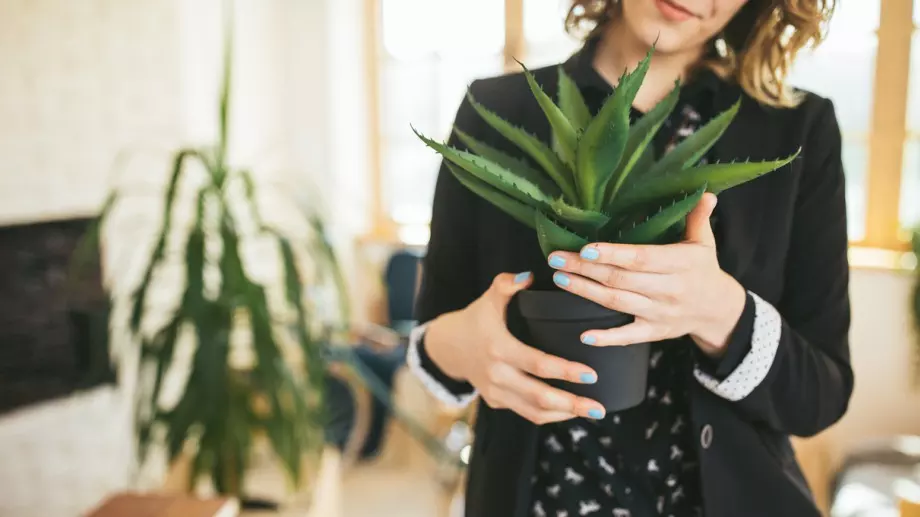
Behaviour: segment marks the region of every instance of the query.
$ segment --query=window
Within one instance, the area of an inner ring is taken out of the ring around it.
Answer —
[[[377,76],[376,100],[379,116],[378,225],[388,237],[421,244],[426,243],[431,201],[438,168],[437,155],[423,148],[409,129],[410,122],[425,134],[446,136],[466,88],[473,79],[518,69],[512,58],[518,59],[535,68],[563,61],[581,45],[564,31],[563,22],[569,0],[367,0],[377,27],[374,64],[370,68]],[[903,229],[920,224],[920,31],[913,28],[920,25],[920,0],[862,0],[858,2],[839,1],[825,42],[817,49],[801,52],[790,78],[792,84],[833,99],[843,135],[851,243],[890,249],[905,249]]]
[[[903,228],[910,228],[920,225],[920,1],[915,1],[913,13],[913,21],[915,28],[912,37],[910,57],[910,70],[907,117],[907,134],[904,149],[900,195],[900,207],[899,218]]]
[[[380,107],[381,185],[384,215],[397,224],[405,241],[427,241],[426,227],[430,219],[430,209],[439,161],[436,155],[422,146],[410,129],[410,124],[425,134],[446,136],[467,85],[475,78],[496,75],[502,71],[505,40],[504,6],[495,0],[379,0],[380,27],[379,66]]]
[[[878,30],[881,0],[862,0],[858,2],[840,1],[829,28],[827,39],[815,50],[802,52],[798,57],[789,79],[793,85],[832,99],[843,137],[843,160],[847,178],[847,201],[850,238],[857,242],[865,237],[867,190],[867,172],[869,165],[869,143],[877,47],[876,31]]]

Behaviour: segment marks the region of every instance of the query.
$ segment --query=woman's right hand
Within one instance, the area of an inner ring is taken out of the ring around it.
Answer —
[[[430,323],[425,334],[425,348],[432,361],[450,377],[468,382],[474,386],[487,404],[496,409],[509,409],[537,425],[566,420],[579,416],[596,419],[604,417],[604,407],[597,402],[554,388],[535,378],[562,379],[576,383],[596,383],[596,373],[589,367],[547,354],[518,341],[507,329],[505,318],[508,304],[513,296],[530,285],[532,278],[530,273],[513,274],[507,273],[497,275],[488,291],[464,309],[441,315]]]

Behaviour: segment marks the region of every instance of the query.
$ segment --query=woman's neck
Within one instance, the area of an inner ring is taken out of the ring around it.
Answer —
[[[593,64],[596,71],[611,85],[616,85],[625,69],[632,70],[646,56],[649,47],[627,28],[620,17],[611,22],[599,41]],[[647,111],[665,97],[673,88],[675,80],[680,79],[683,84],[688,72],[700,58],[703,50],[699,48],[680,52],[664,53],[657,51],[653,56],[645,79],[632,105],[641,111]]]

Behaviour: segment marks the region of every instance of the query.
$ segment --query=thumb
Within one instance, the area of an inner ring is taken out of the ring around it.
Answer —
[[[496,276],[493,281],[487,293],[495,305],[504,309],[516,293],[531,286],[533,274],[529,272],[515,273],[503,273]]]
[[[686,240],[714,247],[716,243],[710,222],[710,218],[714,210],[717,203],[717,199],[715,195],[711,193],[705,193],[702,197],[697,205],[687,216],[686,235]]]

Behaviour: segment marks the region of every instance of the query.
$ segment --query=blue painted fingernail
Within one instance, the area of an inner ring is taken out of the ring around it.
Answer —
[[[588,411],[589,418],[590,417],[594,419],[600,419],[604,416],[602,411],[598,409],[592,409]]]
[[[530,272],[524,272],[517,274],[514,278],[514,284],[518,284],[522,283],[526,281],[530,278],[531,274]]]
[[[594,345],[597,341],[596,337],[592,335],[585,335],[587,336],[583,336],[581,340],[584,344],[589,345]]]
[[[560,256],[554,254],[549,261],[549,265],[554,268],[560,268],[566,266],[566,260]]]
[[[586,248],[581,251],[580,256],[587,260],[595,260],[599,258],[599,251],[595,248]]]
[[[597,376],[593,373],[581,373],[580,378],[581,382],[587,384],[593,384],[597,382]]]
[[[556,272],[553,277],[554,282],[558,285],[562,287],[566,287],[570,284],[570,280],[569,276],[563,273]]]

